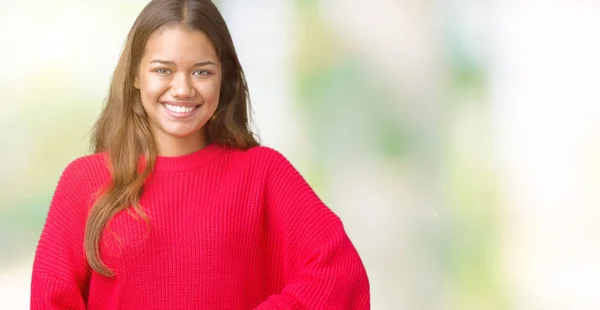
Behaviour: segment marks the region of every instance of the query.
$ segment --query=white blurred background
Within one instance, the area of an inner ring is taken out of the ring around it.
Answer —
[[[249,82],[255,122],[264,143],[281,151],[295,164],[324,201],[341,217],[366,266],[371,281],[373,309],[515,309],[519,310],[600,309],[600,175],[600,1],[542,1],[290,0],[222,0],[217,2],[229,25]],[[101,107],[111,74],[131,24],[147,1],[0,0],[0,146],[0,309],[27,309],[33,254],[58,177],[68,162],[89,152],[88,133]]]

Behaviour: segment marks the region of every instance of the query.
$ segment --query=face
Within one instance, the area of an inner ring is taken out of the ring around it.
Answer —
[[[205,133],[204,126],[216,110],[219,100],[221,81],[221,67],[214,46],[206,34],[179,26],[171,26],[166,28],[162,28],[153,33],[147,42],[134,84],[140,91],[142,104],[148,115],[151,130],[160,153],[181,153],[172,149],[179,147],[198,149],[202,147],[205,142]],[[169,151],[164,150],[171,147]]]

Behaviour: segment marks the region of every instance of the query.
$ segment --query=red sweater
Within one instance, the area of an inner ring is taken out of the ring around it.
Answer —
[[[340,220],[317,196],[294,167],[278,152],[266,147],[255,147],[247,151],[231,149],[212,144],[192,154],[176,157],[158,157],[153,175],[148,179],[140,202],[150,219],[150,227],[127,212],[118,213],[109,223],[101,241],[101,258],[117,274],[113,277],[104,277],[91,270],[86,260],[83,248],[84,228],[87,214],[94,201],[94,194],[109,182],[110,174],[103,154],[95,154],[74,160],[63,172],[52,200],[46,222],[37,248],[33,269],[31,296],[31,309],[331,309],[370,309],[369,285],[365,269]]]

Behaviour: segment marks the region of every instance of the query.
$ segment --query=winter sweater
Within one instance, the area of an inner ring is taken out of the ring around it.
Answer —
[[[89,268],[83,246],[86,217],[99,192],[110,182],[106,154],[100,153],[78,158],[68,165],[61,176],[52,199],[45,224],[35,253],[31,289],[31,309],[338,309],[370,309],[369,284],[365,269],[339,218],[319,198],[299,173],[284,156],[272,149],[260,146],[244,151],[211,144],[191,154],[174,157],[157,157],[153,173],[146,181],[140,203],[149,218],[149,225],[130,211],[122,211],[112,218],[103,232],[100,244],[100,254],[103,261],[116,275],[109,277],[102,276]]]

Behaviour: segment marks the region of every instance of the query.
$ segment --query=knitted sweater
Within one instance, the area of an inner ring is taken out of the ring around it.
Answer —
[[[109,182],[110,176],[104,153],[77,158],[66,167],[57,185],[35,255],[31,288],[31,309],[338,309],[366,309],[370,307],[369,284],[361,259],[345,232],[341,221],[318,197],[290,162],[275,150],[261,146],[242,151],[211,144],[196,152],[178,157],[158,157],[153,174],[146,182],[140,203],[150,219],[150,225],[125,210],[112,218],[104,231],[100,245],[100,253],[103,260],[116,274],[112,277],[105,277],[91,270],[86,260],[83,245],[86,216],[94,201],[95,194]]]

